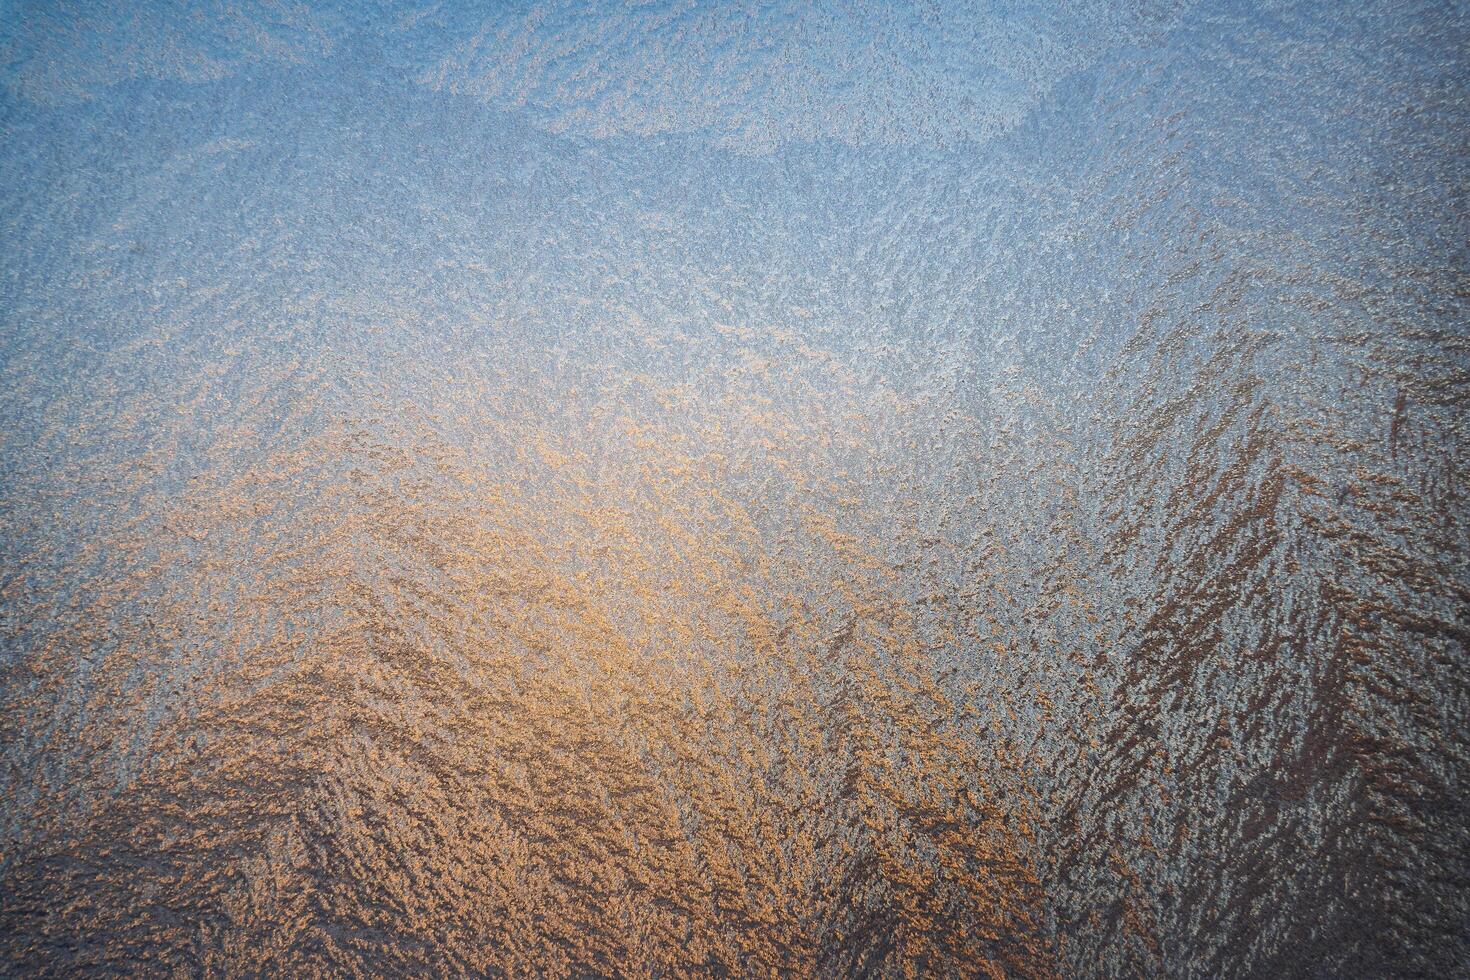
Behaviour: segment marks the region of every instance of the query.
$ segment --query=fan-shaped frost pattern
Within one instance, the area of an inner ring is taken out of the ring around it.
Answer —
[[[0,965],[13,975],[1452,976],[1467,969],[1469,540],[1465,497],[1467,370],[1467,17],[1451,5],[1370,2],[1356,5],[547,4],[18,6],[4,15],[0,238]]]

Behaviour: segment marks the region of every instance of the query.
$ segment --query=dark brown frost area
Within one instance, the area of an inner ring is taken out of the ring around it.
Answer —
[[[16,7],[0,38],[0,976],[516,976],[1449,977],[1470,974],[1470,457],[1469,17],[1457,4],[1128,5],[567,5],[471,11],[464,5]]]

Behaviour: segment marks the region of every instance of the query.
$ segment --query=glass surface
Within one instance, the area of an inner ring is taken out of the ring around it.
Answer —
[[[1470,970],[1468,481],[1470,16],[1461,3],[716,2],[0,4],[0,974],[20,976],[1455,976]]]

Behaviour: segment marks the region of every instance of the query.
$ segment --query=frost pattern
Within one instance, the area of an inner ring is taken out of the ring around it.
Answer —
[[[25,4],[5,17],[0,160],[0,965],[13,975],[503,975],[1454,976],[1469,968],[1467,378],[1467,20],[1458,6],[1370,2],[1347,5],[537,5],[189,5],[75,12]]]

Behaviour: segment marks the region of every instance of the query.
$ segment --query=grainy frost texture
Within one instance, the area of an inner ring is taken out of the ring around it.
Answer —
[[[20,977],[1455,977],[1470,973],[1470,8],[1459,2],[747,2],[19,3],[0,4],[0,975]]]

